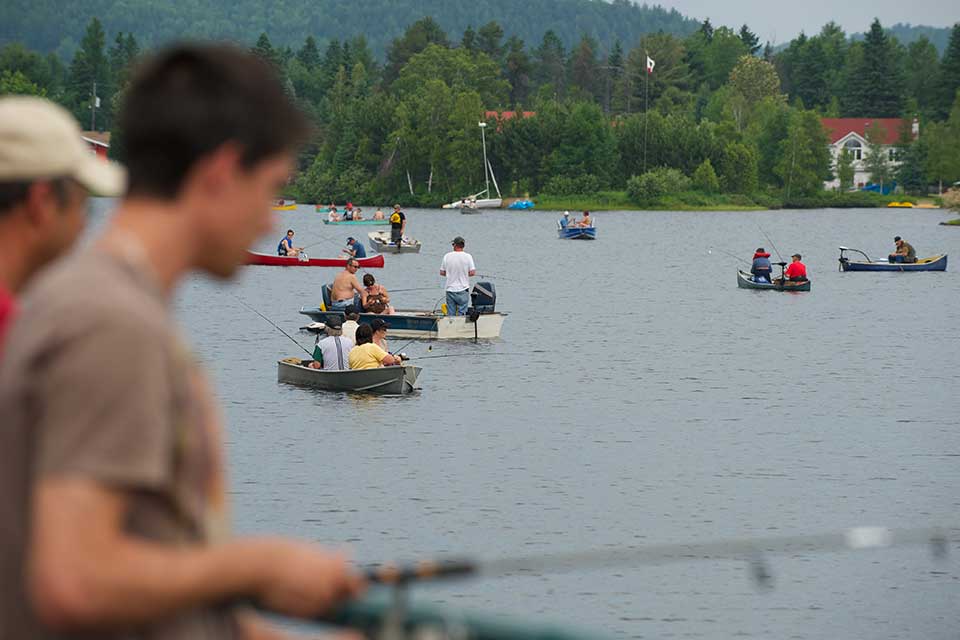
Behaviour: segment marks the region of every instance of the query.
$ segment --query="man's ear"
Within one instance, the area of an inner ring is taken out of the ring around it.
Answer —
[[[228,142],[223,144],[197,162],[187,180],[188,187],[199,188],[203,194],[220,194],[233,188],[237,175],[243,171],[242,162],[242,149],[236,143]]]
[[[57,223],[56,218],[61,205],[59,195],[55,192],[54,185],[49,181],[39,181],[30,185],[22,208],[24,219],[31,228],[38,229],[46,229],[49,225]]]

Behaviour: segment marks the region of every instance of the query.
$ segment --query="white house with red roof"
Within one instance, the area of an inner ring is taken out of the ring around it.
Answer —
[[[900,138],[905,126],[909,126],[913,140],[919,136],[919,123],[917,119],[909,120],[897,118],[822,118],[821,122],[829,137],[834,179],[825,183],[826,189],[837,189],[840,185],[839,180],[836,176],[836,161],[844,149],[848,150],[853,158],[854,173],[853,186],[859,188],[870,184],[870,176],[865,167],[865,160],[871,151],[867,133],[871,127],[879,127],[882,131],[882,146],[892,166],[900,165],[896,155],[896,145]]]

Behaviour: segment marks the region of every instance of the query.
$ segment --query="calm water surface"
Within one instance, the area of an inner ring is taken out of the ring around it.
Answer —
[[[837,245],[854,246],[881,258],[900,234],[923,255],[945,252],[960,260],[960,229],[936,226],[947,212],[877,210],[723,213],[613,212],[596,214],[598,241],[557,241],[554,212],[485,212],[479,215],[408,209],[408,233],[424,242],[420,255],[387,256],[386,269],[370,271],[391,290],[424,287],[430,290],[392,294],[400,307],[433,308],[443,297],[438,265],[453,236],[463,235],[481,273],[495,276],[499,308],[509,312],[500,341],[477,344],[433,343],[432,353],[463,356],[423,360],[422,391],[406,398],[369,398],[317,392],[277,384],[275,362],[299,351],[290,341],[236,301],[236,296],[260,310],[306,345],[300,306],[318,304],[321,287],[337,270],[248,267],[230,288],[199,277],[188,280],[177,298],[178,313],[217,383],[226,413],[237,530],[246,533],[280,532],[349,547],[360,562],[467,552],[484,558],[721,538],[816,533],[857,525],[921,526],[956,522],[960,485],[960,435],[957,428],[960,283],[955,262],[947,273],[837,273]],[[431,586],[416,593],[423,600],[564,622],[635,638],[958,638],[960,590],[956,562],[934,563],[925,549],[896,549],[862,554],[818,554],[772,558],[775,589],[757,592],[743,563],[700,561],[661,567],[518,576]],[[783,294],[736,289],[736,261],[710,248],[721,248],[749,258],[758,245],[772,249],[766,231],[783,255],[802,252],[814,284],[811,294]],[[277,215],[276,233],[257,248],[271,252],[288,226],[313,257],[334,256],[349,234],[364,238],[370,227],[327,227],[307,207]],[[427,355],[427,342],[405,347],[406,353]]]

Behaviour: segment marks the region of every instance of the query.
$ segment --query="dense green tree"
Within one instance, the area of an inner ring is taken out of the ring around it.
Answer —
[[[14,94],[15,95],[26,95],[45,96],[47,91],[26,77],[22,72],[18,71],[2,70],[0,73],[0,95]]]
[[[603,94],[604,98],[604,110],[608,113],[613,112],[622,113],[625,102],[622,89],[625,67],[625,56],[621,42],[617,40],[608,55],[602,74],[604,86]]]
[[[262,32],[251,51],[259,57],[266,61],[279,67],[280,65],[280,57],[278,53],[274,48],[269,38],[265,32]]]
[[[788,201],[793,197],[813,195],[822,189],[824,181],[830,173],[830,156],[828,148],[829,141],[818,116],[814,111],[798,110],[791,115],[786,138],[781,142],[779,158],[773,170],[784,187],[785,196]]]
[[[298,61],[307,69],[311,71],[320,65],[321,60],[319,50],[316,41],[312,35],[306,38],[302,47],[297,52],[296,56]]]
[[[642,111],[645,104],[654,105],[665,92],[672,87],[681,91],[689,90],[691,83],[691,74],[685,59],[685,50],[683,42],[670,34],[651,34],[642,38],[638,46],[630,51],[627,57],[624,77],[626,102],[623,111],[627,113]],[[647,56],[656,61],[653,74],[647,73]]]
[[[702,34],[696,34],[688,43],[692,41],[695,46],[690,49],[690,65],[698,75],[698,81],[707,85],[711,90],[715,90],[726,82],[730,73],[741,57],[748,53],[748,48],[734,31],[726,27],[720,27],[714,30],[711,39],[701,41],[696,38]]]
[[[948,121],[941,123],[932,123],[927,125],[922,135],[926,138],[928,145],[926,168],[926,174],[929,179],[938,183],[938,192],[942,193],[944,184],[949,185],[956,181],[960,180],[960,155],[957,151],[960,147],[960,91],[958,91]]]
[[[540,85],[550,84],[556,97],[563,97],[566,86],[566,54],[562,41],[551,29],[544,33],[540,46],[536,50],[534,55],[536,62],[536,71],[535,80]]]
[[[384,79],[387,84],[392,83],[399,76],[401,68],[415,55],[423,51],[430,45],[437,45],[441,47],[449,47],[449,42],[446,34],[432,17],[428,16],[420,19],[408,27],[402,37],[397,38],[391,43],[386,56],[387,62],[384,72]]]
[[[740,39],[746,47],[749,54],[754,55],[760,50],[761,46],[758,37],[749,28],[746,24],[743,24],[740,29],[738,35]]]
[[[888,133],[881,123],[876,121],[866,128],[865,136],[869,146],[863,160],[864,167],[868,173],[871,182],[882,186],[890,184],[892,177],[892,168],[889,153],[889,149],[885,144]]]
[[[922,37],[908,45],[905,65],[908,70],[920,70],[906,74],[906,96],[915,102],[918,111],[926,117],[936,116],[937,101],[937,92],[941,82],[938,55],[935,47],[926,37]]]
[[[852,153],[847,149],[842,149],[840,153],[836,157],[834,170],[839,183],[839,189],[843,192],[849,191],[853,185],[855,174],[854,158]]]
[[[841,95],[840,101],[843,114],[848,117],[896,117],[901,115],[904,103],[903,89],[906,85],[902,68],[899,63],[896,43],[886,35],[878,20],[874,20],[861,46],[852,48],[852,52],[860,50],[860,55],[851,55],[848,60],[844,91]]]
[[[583,36],[580,42],[571,53],[570,62],[570,84],[577,92],[580,99],[594,100],[599,96],[603,95],[599,82],[601,78],[600,70],[596,55],[596,43],[587,36]]]
[[[465,49],[471,52],[477,50],[477,33],[470,24],[464,31],[462,35],[460,46]]]
[[[486,107],[493,108],[507,104],[509,92],[509,85],[501,76],[499,66],[485,54],[479,51],[472,54],[464,49],[451,49],[432,44],[421,52],[414,55],[402,69],[399,77],[393,84],[393,90],[400,96],[417,93],[426,81],[434,79],[442,81],[455,93],[473,89],[480,94],[482,102]]]
[[[940,69],[939,87],[937,93],[937,102],[936,115],[944,119],[948,116],[958,90],[960,90],[960,22],[953,25],[948,45],[943,57]]]
[[[48,96],[54,99],[62,99],[65,71],[58,57],[53,54],[43,56],[18,43],[12,43],[0,48],[0,72],[9,71],[12,77],[20,72],[31,84],[34,84]]]
[[[692,176],[692,184],[695,189],[708,194],[713,194],[719,192],[720,186],[717,175],[709,158],[707,158],[697,167]]]
[[[723,149],[719,166],[721,188],[726,192],[732,193],[751,194],[757,191],[758,185],[758,168],[757,153],[748,145],[737,142],[733,142],[726,145]]]
[[[491,21],[479,28],[477,32],[477,45],[480,50],[492,59],[496,61],[500,61],[504,54],[502,42],[504,34],[502,27],[495,21]]]
[[[748,104],[755,104],[768,97],[778,97],[780,93],[780,79],[773,65],[767,61],[750,56],[743,56],[730,73],[729,80],[731,86],[747,100]]]
[[[509,101],[512,106],[516,107],[527,102],[531,85],[533,68],[530,58],[525,49],[523,41],[514,36],[508,40],[506,45],[507,51],[505,63],[505,76],[510,85],[510,92]]]
[[[900,164],[895,171],[895,178],[899,186],[909,193],[921,195],[925,195],[927,187],[926,169],[928,145],[924,136],[902,148],[899,156]]]
[[[88,25],[86,32],[69,68],[66,101],[68,106],[81,123],[88,123],[99,129],[109,129],[111,119],[109,101],[112,96],[111,75],[105,48],[105,35],[100,21],[93,17]],[[94,111],[98,116],[93,118]],[[96,84],[96,94],[93,93]]]

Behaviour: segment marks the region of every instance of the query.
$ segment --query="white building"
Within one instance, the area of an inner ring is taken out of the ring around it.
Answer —
[[[905,126],[910,126],[911,135],[914,140],[919,136],[919,122],[915,117],[912,122],[905,119],[893,118],[822,118],[821,122],[830,139],[831,167],[835,176],[832,181],[825,182],[825,189],[836,189],[840,186],[839,179],[836,175],[836,162],[842,151],[847,148],[853,158],[854,173],[853,186],[858,189],[871,183],[864,161],[870,153],[870,144],[867,139],[867,132],[870,127],[881,127],[883,134],[883,147],[893,168],[900,164],[896,156],[896,144],[900,139]]]

